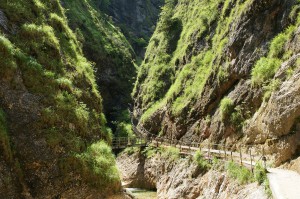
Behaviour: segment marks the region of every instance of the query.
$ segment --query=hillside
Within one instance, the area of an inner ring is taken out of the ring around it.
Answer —
[[[220,0],[216,1],[204,0],[168,0],[163,8],[160,20],[148,46],[144,60],[139,70],[138,77],[133,93],[135,104],[134,109],[135,119],[138,124],[152,133],[162,136],[179,140],[186,139],[193,141],[208,143],[223,143],[234,148],[241,144],[254,145],[258,148],[264,147],[272,162],[276,165],[299,156],[299,142],[300,138],[299,119],[300,114],[299,97],[299,32],[300,18],[299,14],[300,2],[296,0],[291,1],[281,0],[258,1],[252,0]]]
[[[125,38],[94,6],[91,1],[70,1],[22,0],[20,1],[0,1],[0,10],[0,129],[1,136],[0,141],[1,154],[0,169],[0,198],[83,198],[88,197],[101,198],[120,190],[120,181],[111,150],[103,140],[110,142],[112,135],[111,130],[106,127],[106,120],[102,105],[103,101],[98,89],[99,87],[104,100],[105,111],[109,112],[118,106],[124,108],[130,99],[131,81],[135,70],[132,63],[132,50]],[[71,16],[67,19],[66,14]]]

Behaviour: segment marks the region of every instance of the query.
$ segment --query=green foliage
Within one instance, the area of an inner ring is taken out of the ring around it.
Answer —
[[[277,90],[278,90],[281,84],[281,81],[278,79],[273,79],[268,85],[264,86],[264,91],[265,91],[264,95],[263,100],[266,101],[270,98],[272,93]]]
[[[132,127],[130,115],[129,110],[122,110],[121,113],[116,116],[116,121],[113,122],[113,123],[116,127],[115,135],[118,137],[125,137],[134,138],[135,136],[134,131],[133,133]]]
[[[276,36],[273,40],[271,44],[269,53],[270,57],[279,57],[281,55],[284,48],[284,46],[288,39],[288,35],[281,33],[280,34]]]
[[[157,153],[158,151],[159,153],[160,149],[156,147],[151,146],[147,146],[142,152],[145,156],[146,158],[150,158],[154,157]]]
[[[129,147],[125,149],[124,152],[125,153],[130,156],[131,155],[136,153],[140,151],[140,148],[138,147]]]
[[[224,97],[221,101],[220,104],[219,108],[220,108],[221,117],[222,121],[225,121],[232,113],[234,109],[234,105],[233,101],[229,98],[228,97]]]
[[[267,181],[267,172],[266,170],[261,163],[257,163],[255,166],[254,171],[254,177],[256,181],[260,184],[262,184],[266,179]]]
[[[239,184],[245,184],[251,182],[253,182],[253,176],[251,172],[248,169],[233,162],[228,162],[226,166],[227,171],[230,177],[231,177],[237,180]]]
[[[267,171],[263,166],[261,162],[257,162],[259,163],[256,163],[254,170],[254,177],[255,179],[258,183],[260,185],[262,184],[264,187],[266,194],[270,197],[272,196],[272,192],[270,188],[269,181],[267,177]]]
[[[102,101],[96,83],[94,64],[90,62],[84,57],[81,47],[85,37],[98,42],[98,39],[84,32],[76,31],[76,35],[69,27],[67,18],[59,0],[46,1],[42,0],[19,0],[17,1],[0,1],[0,8],[9,20],[9,24],[18,27],[16,34],[10,34],[4,35],[0,30],[0,75],[2,81],[11,81],[15,79],[15,73],[18,69],[18,77],[23,80],[14,83],[16,87],[25,86],[26,90],[39,98],[37,105],[41,114],[40,120],[30,123],[28,127],[37,132],[46,139],[48,146],[53,149],[57,149],[66,154],[80,154],[61,159],[59,165],[65,181],[74,181],[74,177],[70,177],[70,173],[77,172],[89,183],[96,186],[110,187],[119,180],[114,158],[108,146],[102,142],[91,145],[95,140],[100,138],[110,142],[112,135],[111,130],[106,127],[106,120],[102,111]],[[1,136],[0,143],[5,158],[11,161],[12,156],[4,113],[1,109],[0,116],[0,132]],[[92,10],[82,4],[86,5],[86,1],[71,1],[86,13],[90,11],[94,14]],[[95,42],[99,49],[109,49],[114,48],[116,43],[107,42],[107,45]],[[103,34],[98,32],[97,27],[94,23],[90,31],[104,38]],[[111,24],[102,23],[108,29],[115,29]],[[122,35],[118,35],[110,41],[123,41],[118,38]],[[77,12],[74,16],[82,17],[81,12]],[[119,63],[123,61],[127,63],[132,60],[121,59]],[[97,55],[107,56],[102,53],[97,50]],[[22,173],[20,168],[17,173]],[[120,42],[120,46],[126,45]]]
[[[296,30],[297,26],[293,25],[291,25],[286,29],[282,32],[277,35],[272,41],[270,45],[269,50],[267,57],[263,57],[259,59],[252,70],[252,84],[256,86],[261,86],[264,84],[269,84],[282,63],[288,59],[293,55],[293,53],[285,48],[286,43],[291,39]],[[268,98],[270,94],[269,89],[266,89],[266,98]],[[270,85],[270,87],[274,86],[275,85]]]
[[[264,57],[259,60],[254,67],[251,74],[252,76],[252,84],[255,85],[261,85],[266,81],[273,77],[280,66],[282,62],[282,61],[276,58],[268,58]]]
[[[172,161],[174,161],[180,158],[180,150],[174,147],[165,147],[167,148],[162,148],[161,150],[161,154],[163,158],[166,158]]]
[[[192,113],[192,107],[202,94],[203,88],[208,78],[217,66],[224,57],[222,59],[223,50],[228,42],[228,38],[226,38],[226,33],[229,29],[229,25],[234,19],[235,13],[230,14],[231,18],[223,18],[219,21],[217,20],[223,12],[219,12],[220,6],[222,1],[211,1],[207,0],[201,1],[188,1],[184,0],[179,2],[173,1],[167,2],[163,9],[162,15],[158,24],[155,32],[149,43],[145,57],[145,59],[140,68],[135,88],[132,94],[134,98],[141,98],[142,106],[145,111],[141,118],[143,122],[146,122],[154,112],[167,106],[172,108],[172,116],[177,117]],[[217,29],[215,35],[207,35],[213,26],[214,22],[217,22]],[[176,32],[180,26],[180,34],[178,40],[173,37],[172,31]],[[220,70],[220,79],[227,79],[226,70]],[[201,42],[202,44],[195,54],[195,44]],[[177,44],[174,48],[168,43]],[[239,4],[236,9],[241,9]],[[178,24],[173,27],[172,24]],[[248,7],[241,4],[246,8]]]
[[[1,35],[0,36],[0,57],[1,55],[0,64],[0,76],[4,79],[2,80],[9,79],[7,80],[11,79],[17,67],[15,60],[14,61],[13,57],[15,53],[15,49],[12,43],[5,37]]]
[[[212,167],[212,165],[206,160],[204,158],[201,152],[202,151],[196,151],[196,152],[193,157],[194,160],[200,168],[201,169],[205,171],[206,171]]]
[[[272,191],[270,187],[269,179],[267,178],[264,182],[265,193],[266,193],[269,198],[272,198]]]
[[[244,125],[245,121],[249,115],[245,112],[241,106],[236,106],[230,117],[230,122],[235,126],[237,130],[241,131]]]
[[[120,180],[118,170],[115,162],[115,158],[112,154],[111,148],[103,141],[95,143],[88,147],[87,151],[83,153],[75,156],[79,159],[80,165],[80,172],[85,181],[95,187],[100,188],[107,188],[112,184],[116,183]]]

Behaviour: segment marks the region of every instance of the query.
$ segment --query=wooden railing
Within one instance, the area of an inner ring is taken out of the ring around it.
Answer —
[[[245,146],[241,147],[237,150],[233,150],[233,146],[228,146],[220,144],[204,144],[193,142],[173,140],[168,138],[160,137],[149,136],[149,138],[130,138],[124,137],[114,138],[112,142],[112,149],[124,149],[128,147],[145,146],[143,147],[150,145],[154,147],[174,147],[180,149],[180,154],[185,155],[193,155],[196,151],[200,150],[203,156],[207,159],[211,161],[215,157],[221,159],[225,161],[233,161],[239,163],[244,166],[245,166],[253,171],[254,165],[259,161],[264,160],[264,149],[258,150],[253,146]]]
[[[264,148],[257,149],[257,146],[251,145],[235,146],[231,145],[219,144],[204,144],[199,142],[187,140],[180,140],[172,139],[165,137],[160,137],[154,134],[152,134],[144,128],[135,126],[132,121],[133,130],[138,137],[138,138],[117,137],[112,140],[112,149],[123,149],[128,147],[141,146],[146,146],[151,145],[155,147],[174,147],[179,149],[181,154],[188,155],[193,155],[196,151],[200,150],[206,159],[211,160],[215,157],[227,161],[231,160],[247,167],[253,171],[254,165],[259,161],[264,161],[264,165],[266,166],[266,160],[264,150]]]

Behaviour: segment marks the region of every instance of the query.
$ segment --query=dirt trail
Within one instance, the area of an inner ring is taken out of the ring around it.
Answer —
[[[274,199],[299,199],[300,197],[300,175],[296,172],[288,170],[271,168],[273,169],[268,169],[269,172],[268,177],[270,184],[270,188],[271,188]]]

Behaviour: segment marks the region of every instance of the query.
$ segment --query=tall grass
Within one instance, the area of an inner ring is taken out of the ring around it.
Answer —
[[[245,184],[251,182],[253,182],[253,176],[251,172],[246,168],[237,164],[238,163],[232,162],[228,162],[226,166],[227,171],[229,175],[229,176],[235,179],[241,184]]]
[[[116,166],[115,158],[112,153],[111,148],[103,141],[95,143],[88,147],[87,151],[83,153],[76,156],[80,161],[80,167],[83,178],[90,184],[96,187],[100,188],[104,188],[108,187],[112,184],[116,183],[120,181],[118,170]]]
[[[212,166],[208,161],[204,159],[203,154],[202,155],[201,151],[198,150],[198,152],[197,150],[193,157],[194,160],[200,168],[201,169],[205,171],[211,168]]]
[[[221,101],[219,106],[222,120],[225,121],[230,116],[234,109],[234,104],[232,100],[228,97],[224,97]]]

